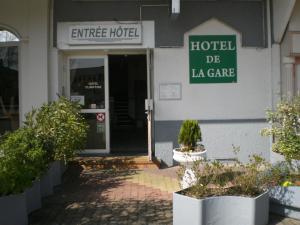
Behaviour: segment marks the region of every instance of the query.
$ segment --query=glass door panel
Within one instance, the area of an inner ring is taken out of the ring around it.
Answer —
[[[105,149],[106,147],[106,130],[105,121],[99,121],[97,118],[98,115],[100,115],[100,113],[85,113],[83,114],[89,126],[89,131],[87,139],[86,149]]]
[[[109,126],[108,119],[105,117],[108,116],[107,91],[107,80],[105,64],[105,58],[89,58],[86,57],[82,58],[69,58],[70,84],[70,97],[72,101],[78,101],[82,106],[81,112],[86,119],[89,125],[89,129],[86,146],[86,150],[107,150],[108,146],[109,134],[107,126]]]
[[[76,99],[80,101],[84,109],[105,109],[105,85],[104,78],[105,80],[104,73],[104,58],[80,58],[78,59],[70,59],[70,83],[71,99]]]

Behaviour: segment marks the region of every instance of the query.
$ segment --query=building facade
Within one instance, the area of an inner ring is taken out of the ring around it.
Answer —
[[[182,121],[188,119],[198,120],[202,131],[203,143],[208,151],[208,158],[229,161],[236,157],[232,150],[237,147],[241,148],[238,157],[245,162],[250,154],[260,154],[272,162],[276,157],[270,152],[271,140],[260,135],[260,130],[268,125],[265,119],[265,110],[273,108],[282,96],[289,93],[296,94],[298,90],[298,57],[300,38],[298,34],[300,30],[299,1],[262,0],[250,1],[241,0],[235,1],[152,0],[138,1],[134,0],[122,1],[81,0],[39,1],[30,0],[17,4],[19,8],[12,7],[19,1],[4,1],[0,10],[0,28],[12,32],[19,38],[18,47],[18,63],[20,118],[34,106],[57,99],[58,94],[80,102],[83,107],[82,112],[90,124],[86,153],[148,154],[155,157],[168,166],[173,165],[172,149],[178,147],[177,137]],[[5,108],[9,108],[10,102],[6,100]],[[10,12],[19,12],[17,17]]]

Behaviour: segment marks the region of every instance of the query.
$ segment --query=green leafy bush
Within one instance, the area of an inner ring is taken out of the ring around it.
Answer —
[[[26,115],[26,120],[24,123],[24,127],[3,136],[0,142],[0,196],[19,193],[31,186],[33,181],[41,176],[46,170],[50,162],[54,160],[69,160],[80,150],[84,147],[88,127],[86,122],[80,114],[80,107],[78,103],[73,103],[62,96],[58,101],[43,105],[40,109],[34,109]]]
[[[6,134],[2,139],[0,146],[0,195],[7,195],[12,194],[19,193],[23,191],[28,187],[30,187],[33,181],[40,176],[47,167],[47,164],[45,160],[45,156],[46,152],[42,148],[42,144],[37,137],[33,129],[27,128],[21,128],[13,132]]]
[[[300,97],[298,96],[289,99],[285,99],[278,104],[275,111],[267,110],[267,119],[270,123],[271,127],[263,129],[261,132],[264,136],[274,136],[274,143],[272,147],[272,150],[277,153],[281,154],[285,157],[288,162],[294,159],[300,160]]]
[[[201,141],[202,139],[201,135],[201,131],[197,120],[185,120],[182,124],[180,130],[178,138],[178,143],[182,145],[182,146],[181,150],[186,151],[194,150],[195,147],[198,140]]]
[[[78,103],[70,101],[64,97],[60,97],[58,101],[45,104],[38,110],[33,110],[28,114],[26,116],[25,126],[33,129],[42,143],[44,148],[48,154],[48,161],[59,160],[71,160],[76,154],[76,153],[84,148],[88,127],[87,123],[80,113],[80,106]]]

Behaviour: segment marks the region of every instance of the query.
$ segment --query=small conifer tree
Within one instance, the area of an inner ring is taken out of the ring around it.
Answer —
[[[201,132],[198,122],[199,121],[193,120],[185,120],[182,124],[180,130],[178,138],[178,143],[182,145],[182,150],[185,151],[194,150],[194,149],[196,145],[197,141],[202,141]]]

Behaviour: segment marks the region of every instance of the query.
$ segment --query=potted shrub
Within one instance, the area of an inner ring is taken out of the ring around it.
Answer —
[[[297,219],[300,219],[300,178],[299,173],[297,174],[291,171],[290,165],[286,165],[283,163],[279,163],[277,166],[280,173],[280,181],[278,186],[274,187],[270,190],[271,203],[270,207],[270,211],[277,214]]]
[[[41,206],[41,198],[39,190],[39,181],[38,179],[45,167],[45,153],[40,142],[35,137],[33,130],[26,128],[21,128],[11,133],[5,135],[2,140],[0,146],[0,211],[1,209],[0,218],[0,224],[14,225],[12,224],[20,225],[27,224],[27,214]]]
[[[255,156],[245,165],[239,163],[233,166],[227,166],[215,161],[210,163],[206,161],[200,161],[194,164],[193,168],[196,179],[194,185],[186,189],[173,193],[173,225],[187,224],[192,225],[205,225],[209,224],[220,225],[265,225],[268,223],[269,207],[269,196],[268,192],[269,180],[273,176],[261,169],[266,168],[268,164],[261,157]]]
[[[179,163],[185,165],[186,169],[185,174],[182,179],[182,186],[185,188],[193,184],[195,180],[195,176],[190,168],[190,167],[194,161],[206,159],[206,151],[203,144],[201,144],[202,138],[201,131],[197,120],[185,120],[182,124],[179,132],[178,141],[180,147],[173,150],[173,159]]]
[[[45,190],[45,195],[51,194],[51,190],[46,188],[52,185],[55,186],[61,184],[61,176],[65,168],[64,167],[65,163],[72,159],[84,147],[88,126],[86,122],[80,113],[80,105],[76,102],[72,102],[64,97],[60,97],[58,101],[45,104],[38,110],[34,110],[27,115],[25,125],[34,129],[43,144],[44,148],[48,152],[49,169],[46,175],[42,181],[45,183],[43,190]],[[50,175],[52,179],[47,179]]]
[[[275,110],[276,111],[267,111],[267,119],[271,126],[262,130],[262,135],[268,136],[272,136],[274,141],[272,148],[273,151],[280,154],[285,157],[286,164],[284,167],[282,162],[279,167],[280,171],[284,171],[282,174],[282,182],[276,187],[271,190],[271,211],[283,215],[298,219],[300,219],[300,187],[296,185],[298,180],[300,180],[300,176],[299,161],[297,167],[297,159],[300,160],[300,97],[296,96],[289,99],[285,99],[280,102]]]

